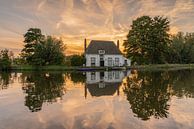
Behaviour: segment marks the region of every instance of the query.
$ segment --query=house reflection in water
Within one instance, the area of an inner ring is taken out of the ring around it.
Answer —
[[[87,98],[88,90],[91,96],[93,96],[97,97],[102,96],[113,96],[116,92],[118,96],[119,94],[119,89],[125,76],[128,76],[130,73],[130,71],[106,71],[104,72],[87,72],[86,75],[85,93],[85,98]]]

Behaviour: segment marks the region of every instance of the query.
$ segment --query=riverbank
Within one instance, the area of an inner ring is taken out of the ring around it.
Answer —
[[[130,66],[130,69],[137,69],[142,71],[143,70],[147,70],[151,71],[154,70],[152,71],[163,70],[174,70],[189,69],[194,69],[194,64],[154,64],[150,65],[142,65]]]
[[[13,71],[82,71],[103,70],[125,70],[129,69],[146,70],[150,70],[148,71],[155,70],[153,71],[160,70],[171,70],[188,69],[194,69],[194,64],[157,64],[153,65],[138,65],[127,67],[71,67],[62,65],[52,66],[31,66],[27,65],[17,66],[12,66],[11,69]]]

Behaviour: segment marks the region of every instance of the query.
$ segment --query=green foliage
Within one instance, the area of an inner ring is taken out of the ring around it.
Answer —
[[[186,33],[184,36],[184,33],[180,32],[176,35],[172,36],[172,42],[169,49],[170,51],[169,50],[168,62],[171,63],[179,63],[183,64],[194,63],[194,33]]]
[[[6,48],[4,51],[3,49],[0,53],[0,70],[8,70],[11,66],[11,60],[9,56],[9,52]]]
[[[148,16],[143,16],[141,17],[136,19],[131,26],[131,30],[129,30],[129,32],[127,36],[127,40],[124,43],[124,52],[125,50],[127,58],[132,58],[132,63],[143,64],[156,64],[165,63],[166,61],[166,54],[168,53],[168,49],[167,49],[170,42],[170,35],[168,34],[169,28],[169,19],[158,16],[152,18]]]
[[[64,53],[65,48],[66,48],[61,39],[57,39],[53,37],[49,36],[45,37],[46,36],[42,35],[41,30],[37,28],[30,28],[24,36],[24,41],[25,45],[23,50],[22,51],[21,55],[22,59],[26,61],[27,64],[34,65],[58,65],[63,63],[64,61],[65,56]],[[21,59],[20,61],[22,61]]]
[[[70,75],[70,78],[75,84],[80,83],[84,84],[86,80],[86,75],[85,75],[81,72],[72,72],[68,75]]]
[[[22,48],[22,52],[21,56],[25,59],[28,64],[31,64],[33,62],[32,59],[35,49],[35,47],[38,43],[39,44],[44,41],[44,37],[46,36],[42,35],[41,30],[38,28],[31,28],[26,32],[28,33],[24,34],[24,42],[25,44],[23,50]]]
[[[85,59],[84,55],[79,56],[81,55],[73,55],[70,60],[71,62],[71,66],[83,66],[84,62],[85,64]]]
[[[66,49],[65,45],[64,45],[62,40],[54,38],[50,36],[48,36],[45,41],[45,42],[38,44],[35,46],[34,54],[32,59],[33,63],[33,64],[38,65],[58,65],[63,63],[64,61],[65,56],[64,53],[65,47]]]

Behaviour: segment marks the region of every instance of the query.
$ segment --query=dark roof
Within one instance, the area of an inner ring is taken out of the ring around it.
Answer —
[[[105,50],[105,54],[115,55],[120,54],[118,55],[122,54],[121,52],[117,47],[113,41],[106,41],[96,40],[92,40],[86,50],[86,54],[98,54],[98,50]]]
[[[103,88],[99,88],[99,83],[87,84],[86,83],[87,88],[91,95],[92,96],[98,97],[101,96],[109,96],[114,95],[119,88],[121,84],[121,82],[118,82],[114,83],[105,83],[105,87]]]

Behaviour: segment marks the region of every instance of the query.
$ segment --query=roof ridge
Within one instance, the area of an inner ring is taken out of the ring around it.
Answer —
[[[110,40],[91,40],[91,43],[93,41],[106,42],[113,42],[114,44],[114,41]]]

